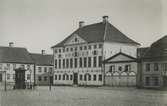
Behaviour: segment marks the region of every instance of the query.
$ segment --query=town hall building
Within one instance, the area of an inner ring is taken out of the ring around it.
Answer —
[[[59,43],[53,46],[52,46],[54,57],[54,79],[53,83],[56,85],[91,85],[100,86],[105,85],[105,79],[104,81],[105,76],[109,70],[105,70],[105,68],[103,64],[102,64],[104,60],[110,57],[115,55],[121,51],[121,52],[133,57],[136,58],[137,48],[141,45],[129,38],[110,23],[108,19],[108,16],[103,16],[103,18],[102,22],[97,23],[89,25],[85,25],[84,21],[79,22],[79,28],[75,31],[69,36]]]

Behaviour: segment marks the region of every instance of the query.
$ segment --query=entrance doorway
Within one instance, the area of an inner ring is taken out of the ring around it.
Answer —
[[[13,88],[18,89],[25,89],[26,88],[25,81],[25,71],[27,70],[20,68],[19,69],[15,69],[15,87]]]
[[[77,85],[78,83],[78,73],[74,73],[74,75],[73,84]]]

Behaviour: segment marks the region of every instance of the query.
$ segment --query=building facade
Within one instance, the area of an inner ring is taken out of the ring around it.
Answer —
[[[136,52],[139,45],[139,44],[132,40],[126,36],[112,25],[113,24],[110,24],[108,20],[108,16],[104,16],[102,22],[84,26],[84,22],[80,22],[79,24],[79,28],[75,31],[69,36],[61,42],[56,45],[52,47],[54,56],[54,84],[57,85],[74,85],[72,84],[81,85],[97,85],[99,86],[104,84],[104,74],[105,72],[103,64],[102,66],[102,61],[111,56],[115,55],[115,54],[120,52],[120,49],[128,55],[136,57]]]
[[[104,61],[105,67],[105,84],[109,86],[136,86],[137,69],[137,59],[133,57],[128,55],[121,52],[109,58]]]
[[[150,47],[144,49],[146,49],[143,54],[142,50],[143,51],[141,47],[138,51],[139,53],[140,62],[138,67],[138,71],[140,74],[138,82],[138,86],[140,87],[147,88],[163,88],[167,86],[167,36],[164,36],[164,37],[153,43]]]
[[[33,59],[35,63],[36,77],[36,84],[39,85],[46,85],[53,84],[53,55],[49,55],[44,53],[44,51],[43,49],[41,54],[33,53],[31,53],[32,59]]]
[[[31,85],[35,85],[35,71],[34,69],[35,65],[30,55],[29,56],[29,52],[25,48],[13,47],[10,43],[10,46],[8,47],[1,46],[0,49],[0,81],[2,85],[6,80],[8,86],[9,85],[15,86],[16,82],[15,81],[16,76],[17,76],[15,72],[20,69],[25,71],[24,75],[23,75],[24,77],[24,81],[27,86]]]

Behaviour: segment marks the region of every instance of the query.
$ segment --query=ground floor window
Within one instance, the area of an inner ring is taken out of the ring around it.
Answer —
[[[150,85],[150,77],[145,77],[145,85],[148,86]]]
[[[70,80],[74,79],[73,78],[73,75],[70,75]]]
[[[100,73],[99,77],[99,81],[102,81],[102,75]]]
[[[57,80],[57,75],[55,75],[55,80]]]
[[[97,77],[96,79],[96,74],[93,75],[93,80],[96,81]]]
[[[61,75],[59,75],[59,80],[61,80]]]
[[[159,77],[155,76],[157,77],[153,77],[153,82],[154,86],[158,86],[159,84]]]
[[[44,76],[44,81],[47,81],[47,76]]]
[[[42,79],[40,75],[38,78],[38,81],[42,81]]]
[[[63,80],[65,80],[65,75],[63,75]]]
[[[91,75],[88,75],[88,79],[90,82],[91,78]]]
[[[80,75],[80,80],[82,81],[83,78],[82,77],[84,76]]]
[[[66,80],[69,80],[69,76],[67,74],[66,76]]]

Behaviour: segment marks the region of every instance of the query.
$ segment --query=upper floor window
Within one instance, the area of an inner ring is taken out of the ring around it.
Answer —
[[[77,51],[77,47],[75,47],[75,51]]]
[[[87,46],[84,46],[84,50],[87,50]]]
[[[150,71],[150,64],[148,62],[146,65],[146,71]]]
[[[52,72],[52,67],[50,67],[49,70],[49,72]]]
[[[95,57],[93,57],[93,66],[96,67],[97,65],[97,58]]]
[[[40,66],[39,68],[38,66],[38,72],[41,72],[42,71]]]
[[[10,64],[7,64],[7,69],[10,70]]]
[[[59,49],[59,53],[61,53],[61,49]]]
[[[57,53],[57,49],[56,48],[54,52]]]
[[[82,50],[82,46],[80,46],[80,50]]]
[[[125,65],[125,70],[123,71],[127,72],[130,71],[131,67],[131,65]]]
[[[73,48],[70,49],[72,53],[73,49]]]
[[[55,68],[57,68],[57,59],[55,59]]]
[[[90,46],[89,44],[88,49],[91,50],[91,45]]]
[[[30,69],[30,65],[28,64],[27,66],[27,70],[29,70]]]
[[[158,71],[159,70],[158,65],[158,63],[154,63],[154,71]]]
[[[3,65],[1,64],[0,64],[0,68],[1,70]]]
[[[47,72],[47,67],[44,67],[44,72]]]
[[[79,39],[75,38],[75,42],[79,41],[77,40]]]
[[[98,48],[97,47],[97,45],[94,45],[94,49]]]
[[[99,44],[99,48],[102,48],[102,44]]]
[[[64,47],[63,52],[65,52],[65,48]]]
[[[102,56],[100,56],[98,57],[99,63],[99,67],[103,66],[102,65]]]
[[[70,51],[69,50],[69,48],[66,48],[66,52]]]
[[[113,65],[112,64],[109,68],[109,72],[111,72],[115,71],[115,66]]]

